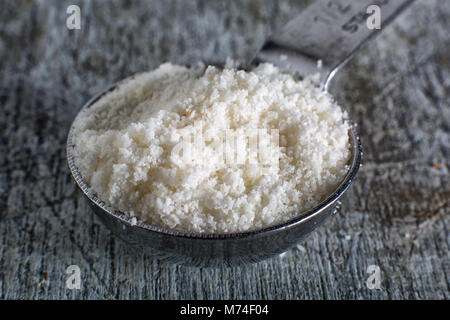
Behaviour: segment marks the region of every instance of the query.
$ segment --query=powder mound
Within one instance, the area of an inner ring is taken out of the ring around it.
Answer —
[[[206,67],[190,68],[164,63],[157,70],[137,75],[125,81],[78,115],[73,127],[74,160],[83,178],[101,199],[111,206],[140,220],[167,228],[205,233],[220,233],[241,232],[263,228],[286,221],[315,206],[333,192],[347,173],[350,159],[349,126],[345,119],[346,115],[327,94],[308,80],[299,81],[270,64],[263,64],[249,71],[226,68]],[[266,148],[252,149],[249,141],[262,141],[261,135],[255,140],[250,133],[266,133]]]

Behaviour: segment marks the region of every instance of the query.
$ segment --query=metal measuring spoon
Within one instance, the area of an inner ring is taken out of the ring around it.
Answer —
[[[140,221],[136,221],[127,215],[112,208],[99,199],[82,178],[73,158],[73,124],[67,139],[67,154],[68,164],[73,177],[96,213],[105,224],[109,228],[122,239],[143,249],[148,253],[160,259],[187,265],[202,266],[212,266],[233,265],[259,261],[286,251],[303,239],[335,212],[339,199],[349,186],[355,177],[361,163],[361,148],[359,138],[353,124],[349,132],[352,154],[349,171],[335,191],[314,208],[298,214],[296,218],[284,223],[258,230],[246,232],[221,234],[206,234],[167,229]],[[253,63],[268,62],[277,65],[280,69],[303,76],[318,72],[320,84],[326,89],[332,77],[353,55],[360,47],[371,39],[413,1],[409,0],[361,0],[357,1],[331,0],[316,0],[283,28],[271,36],[253,60]],[[368,5],[376,4],[380,10],[381,29],[369,29],[366,25]],[[117,83],[93,98],[83,106],[82,110],[91,106],[103,96],[121,84]],[[319,60],[322,68],[316,68]]]

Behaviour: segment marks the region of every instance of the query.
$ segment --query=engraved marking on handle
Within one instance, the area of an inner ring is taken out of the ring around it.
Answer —
[[[297,72],[303,76],[309,74],[315,70],[321,73],[321,81],[325,86],[338,68],[348,61],[359,48],[375,36],[414,0],[360,0],[356,1],[344,0],[315,0],[312,4],[270,37],[255,59],[256,62],[266,61],[274,63],[282,68]],[[366,9],[371,5],[379,6],[381,13],[381,29],[369,29],[365,22],[370,15]],[[322,61],[323,68],[319,71],[315,68],[318,60]],[[280,53],[288,57],[287,61],[280,62]]]

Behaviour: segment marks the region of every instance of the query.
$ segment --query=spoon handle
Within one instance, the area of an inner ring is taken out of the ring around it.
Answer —
[[[319,72],[320,76],[320,82],[326,91],[329,82],[336,72],[366,43],[372,39],[399,14],[415,0],[315,0],[297,16],[280,29],[270,36],[260,51],[252,61],[256,63],[263,62],[270,62],[287,71],[296,73],[303,77]],[[377,17],[380,22],[377,26]]]

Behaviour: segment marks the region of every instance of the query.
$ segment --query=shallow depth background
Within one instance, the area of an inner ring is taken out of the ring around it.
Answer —
[[[65,141],[70,123],[84,102],[113,82],[136,72],[154,68],[163,62],[188,63],[200,60],[223,61],[228,57],[244,61],[250,59],[273,29],[282,25],[304,8],[308,1],[55,1],[11,1],[0,2],[0,298],[39,298],[226,299],[397,298],[449,298],[449,220],[450,80],[449,55],[450,1],[419,0],[339,73],[331,90],[359,124],[364,150],[364,164],[357,179],[345,197],[341,211],[298,247],[277,258],[244,267],[217,269],[198,269],[167,265],[143,255],[112,236],[91,211],[70,177],[65,158]],[[66,29],[66,7],[78,3],[82,12],[81,30]],[[81,290],[66,289],[66,268],[73,264],[80,266],[82,278]],[[366,285],[369,265],[378,265],[381,271],[381,290],[369,290]]]

